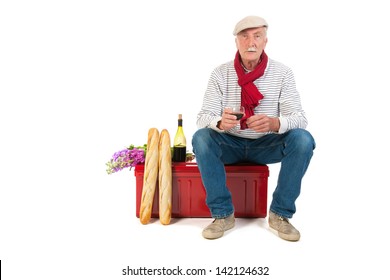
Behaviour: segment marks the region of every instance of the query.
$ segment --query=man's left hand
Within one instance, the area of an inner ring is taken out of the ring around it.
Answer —
[[[280,127],[280,123],[279,118],[271,117],[266,116],[268,115],[262,114],[256,114],[258,115],[254,115],[247,119],[247,123],[248,127],[249,128],[257,132],[270,132],[268,131],[278,132]]]

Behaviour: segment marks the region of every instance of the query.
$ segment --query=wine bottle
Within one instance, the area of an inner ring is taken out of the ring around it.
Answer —
[[[186,160],[186,138],[183,129],[183,125],[182,114],[179,114],[178,119],[178,126],[177,131],[174,138],[173,153],[173,157],[172,161],[175,162],[185,162]]]

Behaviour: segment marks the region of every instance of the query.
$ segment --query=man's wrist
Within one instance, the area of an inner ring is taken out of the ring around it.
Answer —
[[[272,131],[277,132],[279,132],[280,128],[280,121],[278,117],[274,118],[273,119],[273,124]]]
[[[221,130],[223,130],[221,127],[221,121],[222,120],[218,121],[216,127]]]

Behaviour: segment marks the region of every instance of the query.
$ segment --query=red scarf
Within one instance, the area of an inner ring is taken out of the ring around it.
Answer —
[[[241,104],[245,109],[245,116],[240,120],[241,129],[247,129],[246,119],[254,115],[254,107],[258,106],[259,102],[263,97],[258,88],[254,85],[253,81],[254,81],[263,75],[268,62],[268,57],[264,51],[262,53],[260,57],[260,62],[252,72],[246,73],[241,63],[241,59],[238,51],[237,51],[234,62],[234,66],[238,77],[238,83],[241,88]]]

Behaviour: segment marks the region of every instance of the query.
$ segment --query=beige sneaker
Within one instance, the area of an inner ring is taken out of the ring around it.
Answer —
[[[290,241],[298,241],[300,238],[300,232],[291,224],[290,223],[288,219],[283,217],[276,214],[271,211],[269,211],[269,218],[268,220],[270,228],[271,228],[277,231],[279,236],[280,237],[285,240]]]
[[[231,215],[225,218],[219,218],[215,219],[212,223],[205,228],[202,233],[203,237],[207,239],[216,239],[222,237],[225,231],[232,229],[235,225],[235,219],[234,214],[231,214]]]

